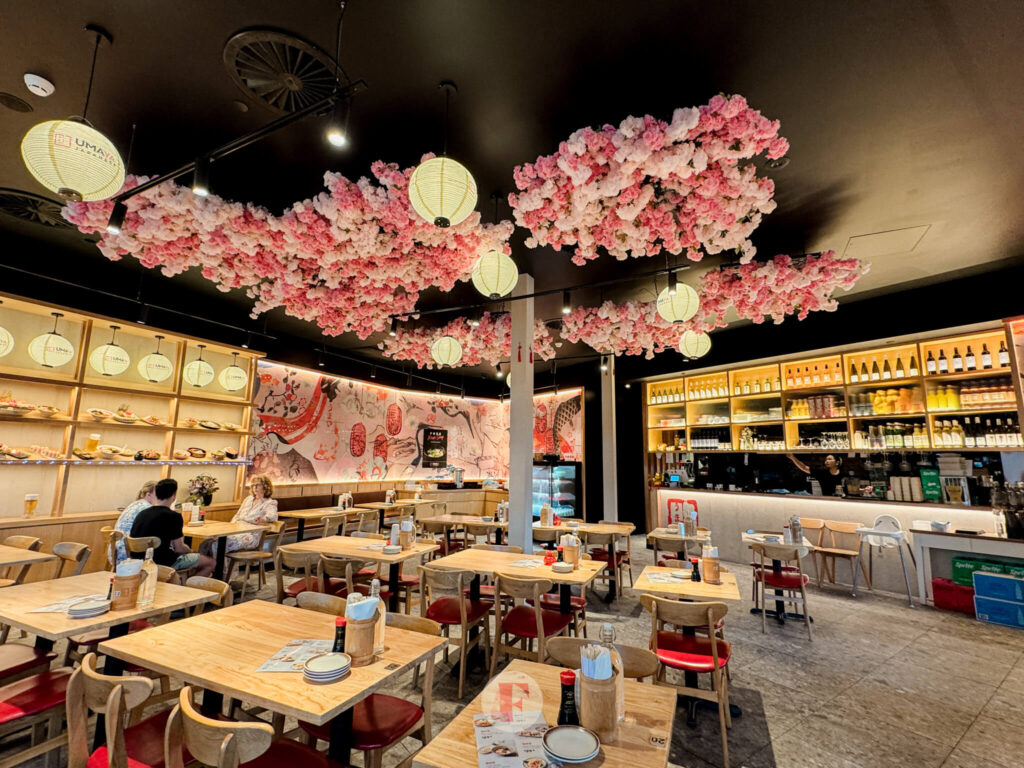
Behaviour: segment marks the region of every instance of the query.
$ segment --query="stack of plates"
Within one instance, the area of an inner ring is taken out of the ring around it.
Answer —
[[[682,569],[678,570],[675,570],[670,573],[670,576],[674,578],[683,580],[687,580],[691,579],[692,575],[692,569],[687,569],[683,570]]]
[[[343,677],[349,672],[351,665],[351,657],[344,653],[328,653],[308,659],[303,668],[304,677],[307,681],[315,683],[328,683],[333,682]]]
[[[382,550],[384,554],[397,554],[401,553],[402,549],[400,545],[389,545],[384,545]]]
[[[69,607],[67,612],[69,617],[78,619],[95,617],[103,614],[110,610],[110,600],[88,600],[75,603]]]
[[[547,731],[543,737],[543,745],[545,753],[552,761],[568,764],[584,763],[591,760],[597,756],[600,750],[600,741],[596,734],[580,726],[557,726]]]

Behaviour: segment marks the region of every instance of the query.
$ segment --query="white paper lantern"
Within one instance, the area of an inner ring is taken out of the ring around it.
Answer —
[[[14,346],[14,336],[5,328],[0,325],[0,359],[11,352]]]
[[[152,383],[159,383],[164,381],[172,375],[173,371],[173,364],[170,359],[161,353],[155,352],[147,355],[140,360],[137,367],[139,374],[148,381]]]
[[[70,341],[58,333],[51,332],[35,337],[28,346],[28,354],[37,363],[48,368],[56,368],[67,364],[74,358],[75,350]]]
[[[472,281],[477,290],[482,294],[491,298],[498,298],[511,292],[517,283],[519,274],[517,267],[512,258],[500,251],[492,250],[482,255],[475,263],[472,272]]]
[[[679,349],[682,354],[689,358],[698,358],[704,356],[710,351],[711,345],[711,341],[710,336],[706,333],[687,330],[682,334],[679,344]]]
[[[243,389],[248,382],[248,376],[245,370],[237,365],[233,364],[223,369],[219,374],[218,381],[223,388],[228,391],[237,391]]]
[[[454,226],[466,219],[475,208],[477,200],[477,193],[475,181],[467,169],[455,160],[443,156],[430,159],[420,164],[414,171],[410,179],[408,189],[411,205],[423,219],[440,227]]]
[[[677,292],[671,296],[667,287],[660,292],[657,299],[657,311],[665,320],[675,323],[684,322],[692,318],[696,313],[700,305],[699,297],[695,290],[687,284],[682,283],[677,286]]]
[[[183,376],[185,381],[189,384],[195,387],[204,387],[211,383],[215,377],[215,372],[212,366],[207,362],[199,358],[188,363],[183,370]]]
[[[125,349],[113,343],[108,343],[95,348],[89,356],[89,364],[92,369],[104,376],[114,376],[123,373],[130,365],[130,357]]]
[[[114,144],[104,135],[87,124],[74,120],[51,120],[34,125],[24,136],[21,143],[21,154],[26,167],[40,184],[69,201],[91,201],[107,199],[117,193],[123,185],[125,176],[124,164]]]
[[[440,366],[454,366],[458,364],[462,357],[462,350],[461,345],[458,340],[453,337],[445,335],[439,338],[431,345],[431,355],[435,362]]]

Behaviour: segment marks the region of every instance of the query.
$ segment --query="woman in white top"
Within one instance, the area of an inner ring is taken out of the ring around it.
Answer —
[[[232,518],[232,522],[243,522],[260,525],[264,525],[277,521],[278,517],[277,501],[272,498],[273,486],[268,475],[256,475],[251,478],[250,485],[251,494],[242,501],[239,509]],[[227,552],[254,549],[260,544],[261,532],[237,534],[227,537]],[[208,540],[201,546],[200,551],[211,556],[216,556],[217,548],[217,540]]]
[[[114,528],[123,532],[126,537],[130,535],[136,516],[143,510],[155,504],[157,499],[152,494],[157,481],[146,481],[140,490],[135,501],[126,506],[115,523]],[[119,563],[129,557],[123,538],[116,543],[116,562]]]

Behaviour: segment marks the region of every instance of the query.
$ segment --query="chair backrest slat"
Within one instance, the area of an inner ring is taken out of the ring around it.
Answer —
[[[347,604],[346,599],[333,595],[309,591],[299,593],[296,599],[296,604],[300,608],[335,616],[344,616]]]
[[[638,680],[656,675],[659,667],[658,657],[652,652],[644,648],[616,643],[614,647],[622,659],[625,677]],[[547,640],[546,647],[548,654],[557,665],[577,669],[581,668],[580,650],[583,646],[595,643],[593,639],[574,637],[554,637]]]
[[[73,576],[81,574],[91,553],[91,548],[85,544],[74,542],[59,542],[53,545],[52,552],[59,558],[54,578],[60,578],[66,576]]]
[[[185,586],[214,593],[218,596],[210,604],[223,608],[231,606],[233,602],[233,592],[229,584],[223,581],[207,577],[194,576],[186,579]],[[192,616],[200,615],[208,604],[204,603],[196,606],[193,610]]]
[[[168,720],[165,743],[165,765],[169,768],[182,768],[182,750],[186,749],[200,763],[217,768],[236,768],[241,763],[250,762],[268,750],[274,738],[274,728],[267,723],[245,722],[226,722],[205,717],[195,707],[192,701],[192,688],[186,685],[180,691],[178,703]]]
[[[510,553],[515,554],[523,554],[523,547],[516,545],[483,544],[482,544],[473,544],[471,549]]]

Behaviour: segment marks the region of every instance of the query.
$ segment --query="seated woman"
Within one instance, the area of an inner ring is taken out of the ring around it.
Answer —
[[[114,524],[114,528],[123,532],[126,536],[130,536],[135,519],[141,511],[156,504],[156,498],[152,495],[157,481],[150,480],[143,484],[135,500],[125,507]],[[118,540],[116,546],[116,564],[128,559],[128,553],[123,540]]]
[[[232,522],[244,522],[253,524],[264,525],[277,521],[278,517],[277,501],[272,498],[273,486],[268,475],[254,475],[250,481],[250,494],[242,502],[239,509],[232,518]],[[227,537],[227,552],[255,549],[259,544],[261,536],[260,532],[237,534]],[[213,557],[217,555],[217,541],[211,539],[203,542],[200,547],[200,551]]]

